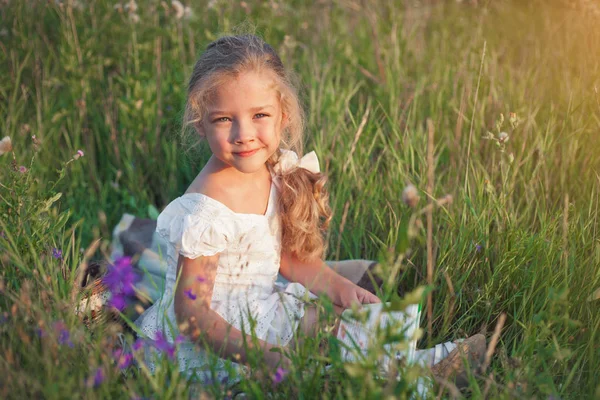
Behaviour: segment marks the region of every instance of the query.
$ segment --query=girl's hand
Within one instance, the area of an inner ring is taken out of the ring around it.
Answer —
[[[290,359],[286,355],[281,352],[272,352],[265,348],[265,359],[266,363],[270,369],[274,370],[277,368],[282,368],[289,371],[292,365]]]
[[[333,299],[335,304],[344,308],[351,308],[353,304],[365,304],[380,303],[381,301],[377,296],[349,281],[347,281],[339,286],[336,291],[337,292]]]

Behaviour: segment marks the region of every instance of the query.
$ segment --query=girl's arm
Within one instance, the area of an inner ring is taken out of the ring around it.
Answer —
[[[340,275],[319,259],[309,262],[304,262],[288,253],[281,253],[280,272],[282,276],[291,281],[300,283],[312,292],[316,294],[326,294],[335,304],[344,308],[349,308],[355,303],[360,304],[379,303],[380,299],[370,292],[358,286],[346,278]]]
[[[213,351],[222,358],[227,358],[238,363],[247,364],[248,359],[243,344],[244,336],[246,336],[247,349],[255,346],[249,335],[245,335],[239,330],[233,327],[210,307],[219,255],[207,257],[203,256],[192,260],[180,255],[178,265],[179,281],[176,288],[174,300],[175,315],[182,334],[187,335],[194,341],[200,341],[200,333],[204,334]],[[280,352],[271,352],[270,349],[276,347],[258,339],[259,346],[263,351],[267,363],[272,367],[277,366],[281,361],[286,362]]]

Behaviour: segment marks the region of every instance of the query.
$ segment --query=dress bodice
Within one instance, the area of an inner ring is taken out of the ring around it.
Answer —
[[[200,193],[188,193],[172,201],[159,216],[157,222],[157,233],[167,244],[167,264],[165,285],[161,298],[141,315],[135,323],[143,334],[152,339],[161,333],[172,344],[179,333],[174,308],[174,296],[179,255],[192,259],[219,254],[218,264],[210,307],[233,327],[268,343],[285,346],[290,342],[304,313],[305,302],[315,296],[299,283],[291,283],[281,286],[275,284],[280,265],[281,253],[281,236],[280,217],[277,207],[277,188],[272,182],[267,208],[265,215],[236,213],[219,201]],[[207,367],[209,355],[187,340],[180,344],[177,353],[180,370],[190,373],[196,372],[201,379],[209,379],[211,375]],[[293,151],[281,150],[279,162],[274,166],[275,174],[283,173],[292,168],[299,167],[318,172],[318,161],[314,152],[299,159]],[[220,380],[225,373],[224,360],[216,359],[216,368]],[[154,370],[154,363],[147,359],[149,369]]]
[[[267,209],[265,215],[236,213],[217,200],[199,193],[188,193],[172,201],[159,216],[157,222],[157,232],[167,243],[167,265],[165,286],[161,299],[140,316],[136,323],[142,332],[152,339],[160,330],[170,342],[178,335],[178,329],[168,330],[169,325],[177,327],[173,301],[177,276],[177,267],[179,255],[194,259],[198,257],[219,254],[218,264],[211,301],[211,308],[232,326],[247,333],[251,332],[258,338],[273,344],[286,345],[292,338],[300,320],[304,314],[304,303],[312,295],[299,283],[291,283],[284,287],[274,285],[280,268],[281,242],[280,220],[276,203],[277,190],[272,183]],[[180,368],[188,371],[205,365],[206,358],[203,352],[194,347],[191,342],[181,344],[178,353]]]

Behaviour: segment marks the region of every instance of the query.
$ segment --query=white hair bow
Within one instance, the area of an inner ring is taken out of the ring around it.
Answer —
[[[281,149],[281,154],[277,163],[274,167],[274,171],[279,174],[287,172],[295,168],[303,168],[314,173],[319,173],[320,169],[319,162],[316,153],[312,151],[304,155],[302,158],[298,159],[298,155],[294,152],[286,149]]]

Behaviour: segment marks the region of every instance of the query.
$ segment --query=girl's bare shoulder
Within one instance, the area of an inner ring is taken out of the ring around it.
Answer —
[[[185,192],[186,195],[191,194],[199,194],[209,198],[215,200],[228,208],[232,208],[231,200],[231,195],[223,184],[223,183],[216,174],[208,173],[203,170],[197,176]]]
[[[206,191],[210,186],[210,179],[201,171],[192,182],[185,192],[185,194],[198,193],[208,195]]]

